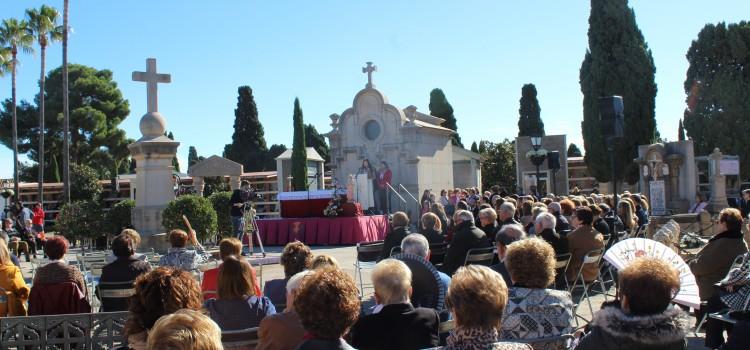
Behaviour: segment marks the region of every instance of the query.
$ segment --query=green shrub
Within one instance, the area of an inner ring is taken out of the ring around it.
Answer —
[[[187,217],[196,233],[199,240],[205,240],[217,232],[217,216],[210,201],[206,198],[195,195],[183,195],[169,202],[162,214],[162,225],[166,230],[177,229],[182,229],[187,230],[182,218],[183,214]]]
[[[95,201],[99,199],[102,191],[102,186],[99,182],[99,177],[96,171],[91,167],[81,164],[71,164],[70,169],[70,191],[71,201]]]
[[[106,215],[105,228],[108,234],[116,235],[126,228],[132,227],[131,213],[135,205],[135,200],[127,199],[115,204]]]
[[[56,222],[56,230],[69,239],[84,238],[96,238],[101,236],[104,232],[104,228],[105,214],[101,205],[96,201],[88,200],[90,201],[76,201],[63,205],[60,210],[58,218]]]
[[[217,217],[218,232],[224,237],[229,237],[232,233],[232,227],[230,213],[230,201],[232,193],[227,191],[223,192],[216,192],[211,195],[208,198],[212,205]]]

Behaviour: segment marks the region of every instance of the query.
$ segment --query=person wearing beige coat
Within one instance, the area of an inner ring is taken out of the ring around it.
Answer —
[[[597,231],[592,227],[593,219],[593,214],[590,208],[586,207],[577,207],[571,218],[571,222],[576,229],[571,232],[567,235],[569,250],[571,254],[571,259],[566,274],[569,283],[574,283],[582,263],[583,257],[592,250],[604,248],[603,235]],[[584,267],[582,272],[585,281],[589,282],[595,279],[598,274],[599,265],[591,264]]]
[[[724,278],[730,269],[733,262],[736,257],[748,251],[748,248],[745,242],[741,230],[742,218],[738,209],[728,208],[721,211],[719,216],[718,225],[720,233],[713,236],[697,255],[697,257],[689,262],[690,268],[695,277],[699,290],[700,300],[707,300],[714,296],[716,292],[714,285]]]

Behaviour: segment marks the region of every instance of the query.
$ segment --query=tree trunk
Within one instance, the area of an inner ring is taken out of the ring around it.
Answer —
[[[69,157],[69,115],[68,96],[69,92],[68,87],[68,64],[67,57],[68,35],[69,23],[68,25],[69,7],[69,0],[64,0],[63,25],[63,41],[62,39],[63,55],[62,59],[63,61],[63,111],[64,115],[63,140],[63,174],[64,202],[69,204],[70,200]]]
[[[45,147],[44,143],[45,133],[45,92],[44,94],[45,86],[45,70],[46,48],[43,44],[41,47],[41,61],[40,84],[40,97],[39,128],[40,126],[39,135],[39,151],[38,162],[39,166],[38,185],[38,200],[43,206],[44,200],[44,193],[43,186],[44,182],[45,160]]]
[[[19,202],[19,184],[18,161],[17,131],[17,116],[16,75],[16,66],[17,62],[16,60],[17,54],[14,46],[12,54],[12,104],[13,102],[12,111],[12,136],[13,158],[14,193],[14,201],[15,203]]]

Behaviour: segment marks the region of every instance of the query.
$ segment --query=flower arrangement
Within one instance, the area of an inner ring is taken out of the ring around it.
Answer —
[[[341,200],[342,202],[341,196],[337,194],[338,195],[335,195],[333,199],[329,201],[328,205],[323,211],[323,215],[327,217],[337,217],[343,210]]]
[[[525,157],[528,159],[530,159],[536,157],[546,157],[548,153],[548,151],[547,150],[542,148],[537,151],[531,150],[526,153]]]

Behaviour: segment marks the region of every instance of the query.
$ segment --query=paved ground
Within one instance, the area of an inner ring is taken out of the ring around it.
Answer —
[[[354,277],[354,264],[356,257],[356,250],[354,246],[312,246],[314,254],[327,254],[335,257],[338,261],[342,269]],[[265,265],[262,270],[262,276],[258,268],[259,276],[264,281],[279,278],[283,278],[283,270],[280,265]],[[708,349],[703,346],[703,334],[699,333],[699,337],[695,337],[690,333],[689,342],[689,350],[699,350]],[[603,295],[597,295],[592,297],[592,305],[596,311],[604,300]],[[31,265],[22,259],[22,270],[25,277],[30,278],[31,274]],[[279,256],[283,247],[266,247],[267,254],[271,256]],[[585,302],[578,310],[586,319],[590,319],[591,314]],[[372,288],[365,286],[365,295],[364,299],[368,300],[372,298]],[[79,249],[72,249],[67,258],[72,260],[75,259],[75,254],[80,253]],[[366,269],[363,273],[365,283],[370,282],[370,273]],[[612,295],[614,290],[610,289]],[[256,253],[258,252],[256,247]],[[693,318],[693,324],[695,323]]]

